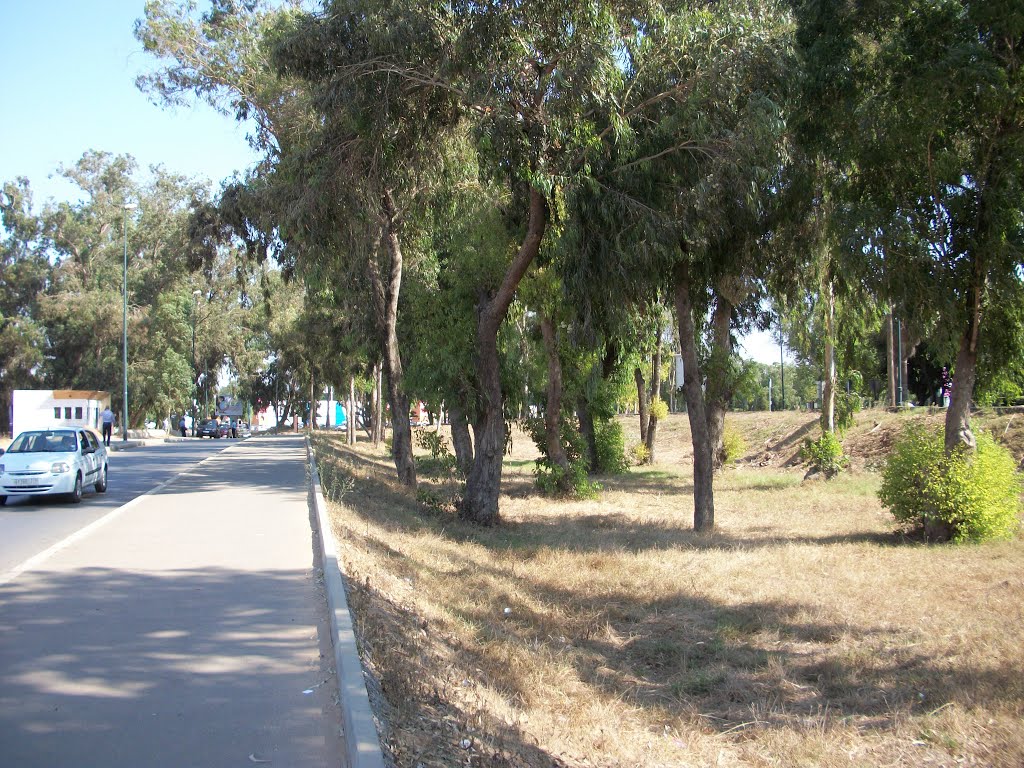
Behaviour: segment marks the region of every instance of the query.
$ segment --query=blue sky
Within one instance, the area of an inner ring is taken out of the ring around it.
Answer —
[[[134,155],[142,170],[159,163],[170,171],[217,182],[253,164],[256,158],[246,142],[246,128],[202,105],[171,110],[155,106],[134,86],[136,75],[155,68],[157,61],[143,50],[132,34],[135,20],[143,15],[144,0],[0,0],[0,50],[4,53],[3,108],[0,118],[0,182],[24,176],[30,180],[37,210],[46,198],[67,199],[73,195],[73,188],[55,175],[59,165],[72,166],[87,149]]]

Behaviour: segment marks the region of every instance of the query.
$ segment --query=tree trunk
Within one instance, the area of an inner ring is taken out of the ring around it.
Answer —
[[[8,389],[0,390],[0,435],[9,435],[13,438],[12,417],[12,410],[11,406],[12,400],[12,390]]]
[[[711,532],[714,528],[713,469],[711,440],[707,425],[704,394],[698,362],[696,332],[693,314],[694,309],[690,295],[689,270],[685,264],[679,264],[675,272],[675,304],[684,368],[684,379],[683,388],[686,401],[693,446],[694,500],[694,529],[700,532]]]
[[[403,484],[410,487],[416,487],[416,473],[413,458],[411,429],[409,420],[410,400],[403,388],[403,371],[397,334],[398,303],[403,271],[403,258],[397,228],[397,214],[390,191],[385,191],[380,199],[384,218],[384,241],[391,265],[388,283],[384,287],[379,268],[374,259],[370,258],[369,271],[379,312],[378,317],[381,333],[383,337],[384,366],[388,384],[388,397],[392,413],[392,452],[399,480]]]
[[[834,320],[835,312],[834,282],[829,278],[824,286],[825,298],[825,328],[823,374],[824,383],[823,387],[821,425],[823,432],[835,432],[835,398],[836,376],[834,340],[835,336]]]
[[[458,398],[447,404],[452,436],[452,440],[458,467],[463,476],[468,476],[472,468],[474,460],[472,439],[470,433],[465,406]]]
[[[661,386],[661,363],[662,351],[661,334],[662,330],[659,322],[656,331],[655,351],[652,358],[652,370],[650,402],[659,401]],[[647,464],[655,464],[655,444],[658,419],[648,406],[648,425],[645,443],[647,450]]]
[[[734,304],[720,292],[715,301],[715,309],[711,317],[712,335],[711,366],[709,372],[705,401],[706,417],[711,450],[713,470],[719,470],[727,459],[724,444],[725,419],[734,388],[734,383],[730,370],[730,362],[732,354],[731,322]],[[688,364],[684,360],[684,376]]]
[[[531,188],[529,221],[525,237],[494,296],[480,303],[477,325],[477,377],[480,390],[480,415],[474,423],[475,451],[473,467],[467,479],[466,490],[459,512],[460,517],[484,525],[499,523],[499,501],[502,461],[505,445],[505,424],[500,375],[497,337],[520,282],[539,251],[546,227],[547,212],[545,198],[535,189]]]
[[[646,447],[649,423],[649,409],[648,405],[646,383],[641,368],[638,367],[634,369],[634,379],[636,384],[637,392],[640,427],[640,440]]]
[[[346,432],[347,443],[353,446],[356,442],[356,411],[355,388],[355,382],[354,377],[350,377],[347,407]]]
[[[977,373],[978,343],[980,330],[983,283],[979,260],[975,256],[975,277],[969,293],[968,322],[961,340],[953,375],[950,405],[946,413],[944,433],[945,451],[950,453],[960,447],[972,452],[976,450],[976,440],[970,425],[970,410]]]
[[[896,349],[894,331],[894,320],[893,313],[891,312],[885,316],[884,325],[886,337],[887,375],[887,396],[889,407],[897,407],[897,376],[896,372],[897,368],[896,357],[897,353]]]
[[[378,447],[380,440],[380,420],[378,411],[380,398],[380,362],[374,364],[372,375],[371,398],[370,425],[371,423],[371,437],[374,447]]]
[[[554,322],[548,317],[541,317],[541,327],[548,368],[547,397],[545,412],[545,441],[549,461],[562,470],[558,483],[559,489],[564,492],[569,490],[569,461],[562,442],[561,429],[562,373],[557,344]]]
[[[386,427],[384,416],[383,377],[383,366],[378,362],[377,367],[375,384],[376,400],[376,409],[373,416],[376,433],[377,445],[381,441],[385,439]]]
[[[315,377],[311,377],[310,386],[310,430],[317,430],[318,408],[318,400],[316,397]]]

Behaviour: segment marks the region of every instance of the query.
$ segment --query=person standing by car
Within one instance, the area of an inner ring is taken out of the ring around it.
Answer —
[[[182,438],[186,437],[186,420],[183,414],[180,419],[178,424],[181,435]]]
[[[108,406],[101,412],[100,416],[102,424],[102,434],[104,445],[108,447],[110,446],[112,431],[112,427],[114,419],[114,414]]]

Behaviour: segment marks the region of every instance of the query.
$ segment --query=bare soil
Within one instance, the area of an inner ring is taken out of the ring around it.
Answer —
[[[454,518],[452,497],[459,489],[425,456],[418,493],[398,486],[382,445],[345,446],[340,435],[317,433],[314,439],[364,657],[377,682],[386,750],[399,768],[463,766],[1024,766],[1024,544],[1019,540],[980,546],[928,546],[904,539],[877,500],[878,468],[905,423],[918,419],[941,424],[943,413],[865,411],[843,440],[852,468],[830,482],[804,482],[798,454],[803,438],[817,436],[814,414],[730,414],[727,427],[741,433],[748,447],[739,463],[716,476],[716,532],[704,536],[692,532],[691,454],[686,416],[673,415],[659,424],[657,464],[599,480],[604,488],[595,500],[549,499],[534,489],[531,472],[535,450],[524,434],[515,435],[505,467],[501,526],[482,530]],[[1024,457],[1024,415],[990,413],[974,419]],[[635,417],[622,417],[628,443],[638,440]]]

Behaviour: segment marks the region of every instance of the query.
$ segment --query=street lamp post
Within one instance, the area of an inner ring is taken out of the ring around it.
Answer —
[[[193,375],[193,386],[192,419],[192,434],[194,438],[196,434],[196,412],[198,397],[198,373],[196,359],[196,317],[198,310],[198,300],[202,293],[200,290],[193,291],[194,303],[192,317],[192,353]]]
[[[134,203],[124,203],[123,208],[123,228],[124,250],[123,273],[123,379],[122,432],[122,440],[127,442],[128,420],[128,369],[127,324],[127,266],[128,262],[127,239],[127,222],[128,212],[137,209],[138,205]]]

